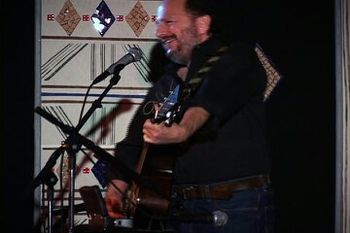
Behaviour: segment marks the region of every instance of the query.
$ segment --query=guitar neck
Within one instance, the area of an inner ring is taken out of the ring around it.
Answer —
[[[145,143],[144,141],[141,153],[138,161],[135,167],[135,171],[139,174],[141,174],[142,170],[146,157],[148,151],[149,145],[146,141]]]

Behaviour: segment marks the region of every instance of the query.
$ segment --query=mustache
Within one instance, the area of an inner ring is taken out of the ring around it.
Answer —
[[[162,44],[166,44],[168,42],[166,41],[172,40],[176,40],[177,38],[177,36],[175,35],[170,35],[172,36],[168,36],[164,38],[162,38],[161,42]]]

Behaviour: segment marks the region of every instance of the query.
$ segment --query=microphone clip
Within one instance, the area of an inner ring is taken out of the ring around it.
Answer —
[[[102,81],[108,77],[110,75],[119,76],[119,72],[123,69],[129,64],[135,62],[140,61],[142,57],[142,50],[136,47],[133,47],[129,49],[127,54],[126,54],[116,62],[112,64],[102,73],[93,80],[92,85],[96,84]]]

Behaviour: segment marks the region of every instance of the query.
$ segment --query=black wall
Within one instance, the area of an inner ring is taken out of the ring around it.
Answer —
[[[318,2],[314,5],[305,0],[302,5],[300,1],[279,2],[275,7],[278,17],[274,20],[276,27],[275,33],[270,29],[270,38],[267,47],[271,48],[274,60],[285,77],[271,99],[268,105],[269,111],[270,136],[273,160],[273,176],[275,183],[277,213],[278,215],[277,232],[334,232],[334,215],[335,129],[335,100],[334,39],[334,7],[332,2]]]
[[[23,1],[19,2],[9,1],[3,1],[1,30],[2,44],[2,70],[2,103],[3,109],[1,114],[3,115],[2,125],[4,128],[2,139],[2,151],[1,155],[2,165],[2,179],[3,209],[3,223],[0,228],[4,229],[4,232],[14,232],[18,233],[31,232],[33,213],[31,192],[25,196],[25,190],[32,179],[33,175],[34,159],[34,123],[33,119],[34,97],[34,1]]]
[[[273,160],[273,177],[276,193],[277,232],[291,233],[310,232],[333,232],[334,216],[335,118],[334,26],[333,2],[314,1],[316,5],[303,1],[270,1],[261,32],[265,32],[261,42],[265,50],[273,59],[285,76],[268,103],[268,113],[271,149]],[[34,107],[34,1],[2,1],[3,6],[2,49],[5,53],[2,57],[3,76],[2,81],[3,109],[2,113],[4,132],[2,145],[2,177],[3,197],[5,224],[1,226],[10,232],[30,232],[32,225],[32,197],[24,194],[25,189],[33,178],[34,146],[33,111]]]

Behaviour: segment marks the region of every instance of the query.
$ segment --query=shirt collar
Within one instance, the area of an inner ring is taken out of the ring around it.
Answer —
[[[212,35],[209,39],[194,47],[192,54],[192,58],[197,58],[195,57],[199,52],[199,55],[209,56],[213,54],[221,45],[222,47],[222,42],[215,37],[213,36]]]
[[[193,51],[192,52],[192,61],[190,65],[189,70],[188,77],[192,75],[192,73],[196,72],[197,69],[221,46],[222,46],[222,42],[213,36],[212,35],[209,39],[194,47]],[[165,66],[165,72],[169,74],[174,77],[179,78],[177,74],[177,70],[180,68],[186,66],[174,62],[170,62],[169,64]]]

